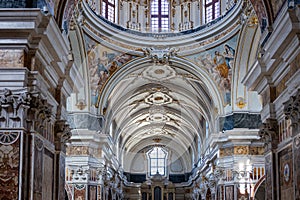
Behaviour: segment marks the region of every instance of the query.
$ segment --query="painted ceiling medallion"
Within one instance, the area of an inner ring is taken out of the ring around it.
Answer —
[[[143,72],[143,77],[150,80],[155,81],[163,81],[168,80],[174,78],[175,78],[176,74],[175,70],[168,65],[153,65],[149,67]]]
[[[145,102],[152,105],[163,105],[167,104],[172,103],[173,99],[168,95],[164,93],[160,92],[156,92],[149,95],[149,96],[145,98]]]

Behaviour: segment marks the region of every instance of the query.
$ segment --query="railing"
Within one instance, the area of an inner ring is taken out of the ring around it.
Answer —
[[[263,166],[254,166],[251,173],[250,172],[250,177],[252,180],[253,181],[257,181],[262,177],[265,175],[265,167]]]
[[[242,174],[244,178],[247,177],[247,179],[251,181],[252,182],[256,182],[262,177],[265,175],[265,167],[263,166],[254,166],[253,165],[252,170],[248,171],[236,171],[232,169],[226,169],[224,172],[224,182],[230,182],[235,181],[235,177],[237,177]]]
[[[191,34],[207,28],[219,22],[230,14],[232,10],[236,7],[237,3],[233,3],[236,1],[232,0],[230,2],[230,4],[231,6],[224,15],[222,15],[219,17],[210,22],[200,26],[193,29],[177,32],[161,32],[163,33],[157,32],[142,32],[134,30],[129,29],[114,23],[108,20],[94,11],[89,5],[88,8],[90,11],[91,12],[98,17],[98,19],[115,28],[121,31],[128,32],[126,33],[134,34],[138,36],[149,37],[157,37],[157,35],[163,34],[165,38],[166,37],[174,37],[183,35],[187,34]]]

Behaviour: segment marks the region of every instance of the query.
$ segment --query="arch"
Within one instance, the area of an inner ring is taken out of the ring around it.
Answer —
[[[154,188],[154,200],[162,200],[162,191],[161,187],[157,186]]]
[[[263,190],[264,192],[265,188],[265,185],[266,175],[263,176],[258,180],[254,186],[253,191],[253,198],[255,198],[255,197],[259,191],[259,190]],[[260,200],[262,199],[257,199]]]

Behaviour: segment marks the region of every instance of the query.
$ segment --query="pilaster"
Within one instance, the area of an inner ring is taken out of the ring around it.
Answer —
[[[265,168],[266,180],[265,199],[268,200],[276,199],[277,193],[277,189],[276,178],[277,180],[276,169],[277,164],[276,161],[276,152],[279,141],[278,128],[278,124],[276,119],[267,119],[265,123],[263,123],[260,129],[259,134],[261,138],[265,145]]]

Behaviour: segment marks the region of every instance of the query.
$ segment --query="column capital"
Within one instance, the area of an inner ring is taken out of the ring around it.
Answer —
[[[269,150],[276,149],[279,142],[278,127],[278,123],[276,119],[269,119],[271,118],[267,119],[266,120],[261,126],[259,131],[259,135],[261,138],[261,139],[265,144],[265,150],[267,151]]]
[[[292,124],[292,131],[293,135],[295,135],[299,133],[300,127],[300,89],[298,89],[297,93],[293,96],[290,97],[289,100],[284,103],[284,113],[287,119],[290,119]]]
[[[65,152],[66,150],[66,143],[68,143],[71,137],[71,130],[69,126],[66,122],[66,120],[60,120],[56,121],[54,126],[55,140],[55,146],[56,150],[62,151]]]

